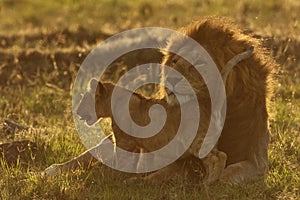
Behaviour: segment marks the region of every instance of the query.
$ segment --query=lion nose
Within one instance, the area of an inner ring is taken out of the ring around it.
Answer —
[[[173,86],[174,86],[183,78],[181,77],[169,77],[168,79],[167,77],[167,82],[168,82]]]

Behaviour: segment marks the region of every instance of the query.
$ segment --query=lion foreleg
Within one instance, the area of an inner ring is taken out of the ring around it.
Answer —
[[[99,148],[103,149],[103,147],[112,144],[111,139],[112,141],[112,135],[109,135],[101,141],[101,143],[94,147],[86,151],[80,155],[64,163],[56,164],[54,164],[50,166],[46,169],[44,171],[45,175],[50,176],[56,175],[57,174],[61,172],[65,172],[80,168],[86,168],[93,163],[97,162],[100,158],[101,160],[101,156],[99,153]],[[112,145],[110,148],[111,154],[114,150],[114,148]]]

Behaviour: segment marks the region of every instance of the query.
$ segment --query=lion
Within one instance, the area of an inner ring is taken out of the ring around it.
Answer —
[[[227,110],[224,127],[218,142],[217,147],[221,152],[225,152],[227,156],[226,167],[219,178],[221,182],[234,183],[238,183],[260,177],[266,173],[268,168],[268,146],[269,140],[268,117],[268,107],[272,93],[273,74],[277,67],[276,63],[267,53],[258,40],[246,34],[227,19],[214,17],[204,17],[179,30],[183,34],[193,39],[201,45],[210,55],[216,64],[220,72],[225,69],[226,64],[233,56],[254,46],[253,56],[247,59],[241,60],[228,76],[225,85],[227,97]],[[210,107],[209,95],[205,83],[199,74],[193,66],[181,57],[166,51],[162,64],[178,70],[186,78],[193,87],[197,94],[198,101],[207,104],[203,107]],[[175,89],[177,93],[184,93],[185,88],[181,81],[167,74],[164,76],[164,84],[169,84]],[[169,40],[167,47],[175,47],[189,53],[193,53],[193,51],[186,48],[184,40],[177,40],[176,37]],[[201,57],[194,62],[209,68]],[[175,94],[170,93],[169,98],[171,102]]]
[[[77,109],[77,113],[88,125],[92,125],[97,122],[99,118],[111,117],[112,121],[113,134],[109,135],[97,146],[85,152],[79,156],[66,163],[53,165],[46,169],[46,174],[54,174],[60,170],[66,171],[81,166],[86,166],[92,161],[97,161],[90,153],[94,152],[108,144],[108,140],[114,143],[119,147],[127,151],[143,153],[153,151],[162,147],[168,143],[173,139],[179,124],[181,115],[180,107],[174,98],[175,103],[169,104],[166,96],[153,98],[134,91],[131,97],[129,107],[131,115],[137,124],[149,124],[149,117],[146,112],[152,105],[157,104],[163,105],[167,112],[168,117],[165,125],[158,135],[153,136],[149,139],[137,138],[130,136],[122,131],[115,122],[112,112],[111,96],[113,91],[117,87],[114,83],[108,82],[99,82],[95,79],[90,80],[90,90],[83,97]],[[176,162],[143,178],[146,180],[167,180],[177,175],[190,174],[196,171],[201,177],[206,173],[206,182],[211,183],[217,180],[225,167],[226,155],[215,147],[208,156],[201,160],[197,160],[198,156],[190,153],[196,151],[192,149],[187,150]],[[232,58],[229,63],[222,72],[222,77],[225,82],[232,67],[242,60],[251,56],[253,50],[249,50]],[[196,144],[199,144],[199,138],[202,142],[208,125],[208,117],[206,120],[198,123],[200,127],[197,132],[198,138]],[[126,104],[122,95],[118,100],[118,104],[113,106],[118,112],[118,106]],[[189,109],[195,109],[190,104],[192,100],[190,100],[185,104],[181,105],[191,113]],[[207,115],[209,111],[203,107],[200,110],[202,115]],[[124,93],[132,93],[127,88],[121,88]],[[133,167],[138,168],[138,159]],[[103,153],[97,158],[104,159]],[[91,115],[95,108],[96,116]],[[118,114],[120,116],[125,115],[120,111]],[[91,91],[95,91],[95,99],[93,95]],[[192,115],[188,120],[194,120]],[[111,154],[113,152],[105,152]],[[184,128],[188,130],[189,127]],[[124,116],[123,119],[127,118]]]
[[[227,111],[224,126],[218,142],[211,152],[203,159],[198,161],[204,166],[207,175],[206,180],[212,182],[219,180],[225,183],[239,183],[243,181],[248,181],[265,174],[268,168],[268,159],[267,155],[269,139],[268,120],[268,106],[272,92],[272,75],[277,66],[271,57],[267,57],[267,52],[261,45],[259,41],[246,34],[226,19],[222,18],[208,17],[195,21],[178,31],[192,38],[204,47],[216,64],[224,81],[227,97]],[[177,55],[164,51],[164,57],[162,63],[175,69],[185,76],[196,92],[200,108],[201,116],[204,116],[199,123],[199,128],[196,138],[185,154],[175,163],[145,177],[145,179],[158,179],[168,177],[182,165],[182,160],[198,157],[199,150],[209,123],[211,108],[208,90],[201,77],[191,64]],[[99,145],[106,145],[107,141],[115,141],[116,145],[126,150],[134,152],[152,151],[161,147],[173,138],[178,120],[174,117],[167,120],[166,126],[161,133],[153,137],[154,141],[133,138],[125,133],[112,122],[113,134],[105,138]],[[137,112],[131,111],[132,118],[139,124],[144,125],[149,121],[148,115],[138,111],[147,109],[154,103],[162,104],[168,112],[178,113],[178,102],[173,93],[161,86],[160,94],[166,95],[163,98],[156,100],[143,97],[138,94],[133,95],[130,102],[131,107],[139,108]],[[97,117],[93,118],[86,113],[87,108],[82,109],[78,108],[78,114],[90,125],[96,123],[99,117],[112,117],[110,111],[105,109],[109,108],[109,97],[99,93],[98,89],[101,88],[105,91],[109,91],[109,85],[97,81],[91,81],[91,87],[96,87],[98,92],[95,100],[87,93],[79,104],[83,106],[85,102],[95,101]],[[84,166],[96,159],[88,153],[98,148],[96,147],[65,163],[53,165],[46,169],[46,174],[52,174],[60,170],[66,171],[79,166]],[[163,74],[162,85],[172,86],[177,94],[184,93],[185,88],[180,79],[174,78],[169,74]],[[188,52],[184,47],[184,40],[177,40],[171,37],[167,45],[169,48],[174,45]],[[96,101],[105,98],[106,105],[101,109]],[[241,55],[254,47],[253,54]],[[206,67],[199,57],[198,62]],[[232,69],[231,74],[227,72]]]
[[[152,105],[159,104],[165,108],[167,115],[166,123],[159,133],[149,138],[140,138],[131,136],[122,131],[116,123],[113,116],[111,106],[111,98],[113,90],[117,87],[114,83],[108,82],[100,82],[95,79],[91,79],[90,84],[91,90],[95,89],[95,99],[89,91],[84,95],[77,109],[77,114],[89,125],[93,125],[101,118],[111,117],[112,121],[112,126],[113,134],[107,136],[100,144],[77,157],[63,164],[55,164],[46,169],[45,172],[50,175],[55,174],[59,171],[67,171],[79,167],[86,167],[92,162],[97,160],[92,156],[91,152],[97,152],[97,148],[105,146],[110,141],[120,148],[130,152],[140,152],[142,153],[151,152],[161,148],[172,140],[176,134],[180,121],[181,113],[179,104],[169,105],[166,99],[154,99],[135,92],[131,96],[129,105],[130,113],[135,123],[141,125],[145,125],[149,123],[150,119],[147,112]],[[211,183],[217,180],[225,167],[226,158],[226,154],[219,151],[215,148],[207,157],[194,163],[192,171],[198,171],[202,170],[200,173],[206,174],[205,181]],[[174,163],[149,175],[145,176],[143,180],[155,180],[164,181],[183,173],[190,173],[191,169],[186,169],[188,165],[186,163],[191,160],[194,160],[188,150]],[[197,134],[201,134],[200,138],[204,138],[205,134],[204,131],[208,125],[208,120],[199,122],[199,129]],[[124,98],[121,97],[115,107],[116,110],[125,103]],[[182,105],[187,109],[195,109],[188,104]],[[91,115],[93,108],[96,112],[96,119]],[[132,92],[122,87],[122,92],[130,93]],[[201,112],[204,116],[208,111],[203,108]],[[138,161],[132,167],[138,167]],[[99,155],[101,160],[104,155]],[[117,113],[121,117],[123,113]]]

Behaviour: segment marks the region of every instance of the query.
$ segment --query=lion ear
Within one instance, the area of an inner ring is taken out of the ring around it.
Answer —
[[[92,90],[96,90],[97,86],[99,82],[96,78],[94,78],[90,80],[90,89]]]
[[[106,89],[103,83],[101,82],[98,83],[98,88],[96,89],[100,90],[101,93],[105,93],[106,91]]]
[[[160,49],[160,53],[164,56],[171,54],[170,53],[170,52],[164,49]]]

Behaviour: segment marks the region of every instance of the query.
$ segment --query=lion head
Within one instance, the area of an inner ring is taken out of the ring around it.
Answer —
[[[234,97],[239,96],[238,99],[245,98],[245,94],[251,94],[255,98],[259,98],[258,95],[269,94],[271,90],[270,84],[271,76],[275,64],[273,60],[265,55],[265,51],[261,46],[259,41],[250,36],[245,34],[236,25],[223,18],[207,17],[196,21],[183,28],[179,29],[179,32],[193,39],[201,45],[209,54],[215,63],[220,73],[224,68],[226,63],[236,55],[241,53],[254,46],[254,51],[253,56],[238,63],[235,68],[231,71],[225,84],[227,96],[231,98],[229,100],[231,104]],[[171,37],[167,45],[167,49],[176,49],[179,51],[183,51],[189,54],[195,54],[194,62],[190,63],[179,56],[164,50],[164,56],[162,63],[175,69],[181,73],[186,78],[187,78],[197,94],[198,94],[198,98],[203,100],[209,98],[209,96],[206,85],[198,71],[195,69],[198,67],[205,69],[212,67],[207,63],[205,58],[201,57],[196,57],[197,53],[185,44],[185,40],[181,38]],[[180,82],[183,80],[166,74],[164,78],[165,84],[174,89],[177,93],[185,95],[186,86]]]

